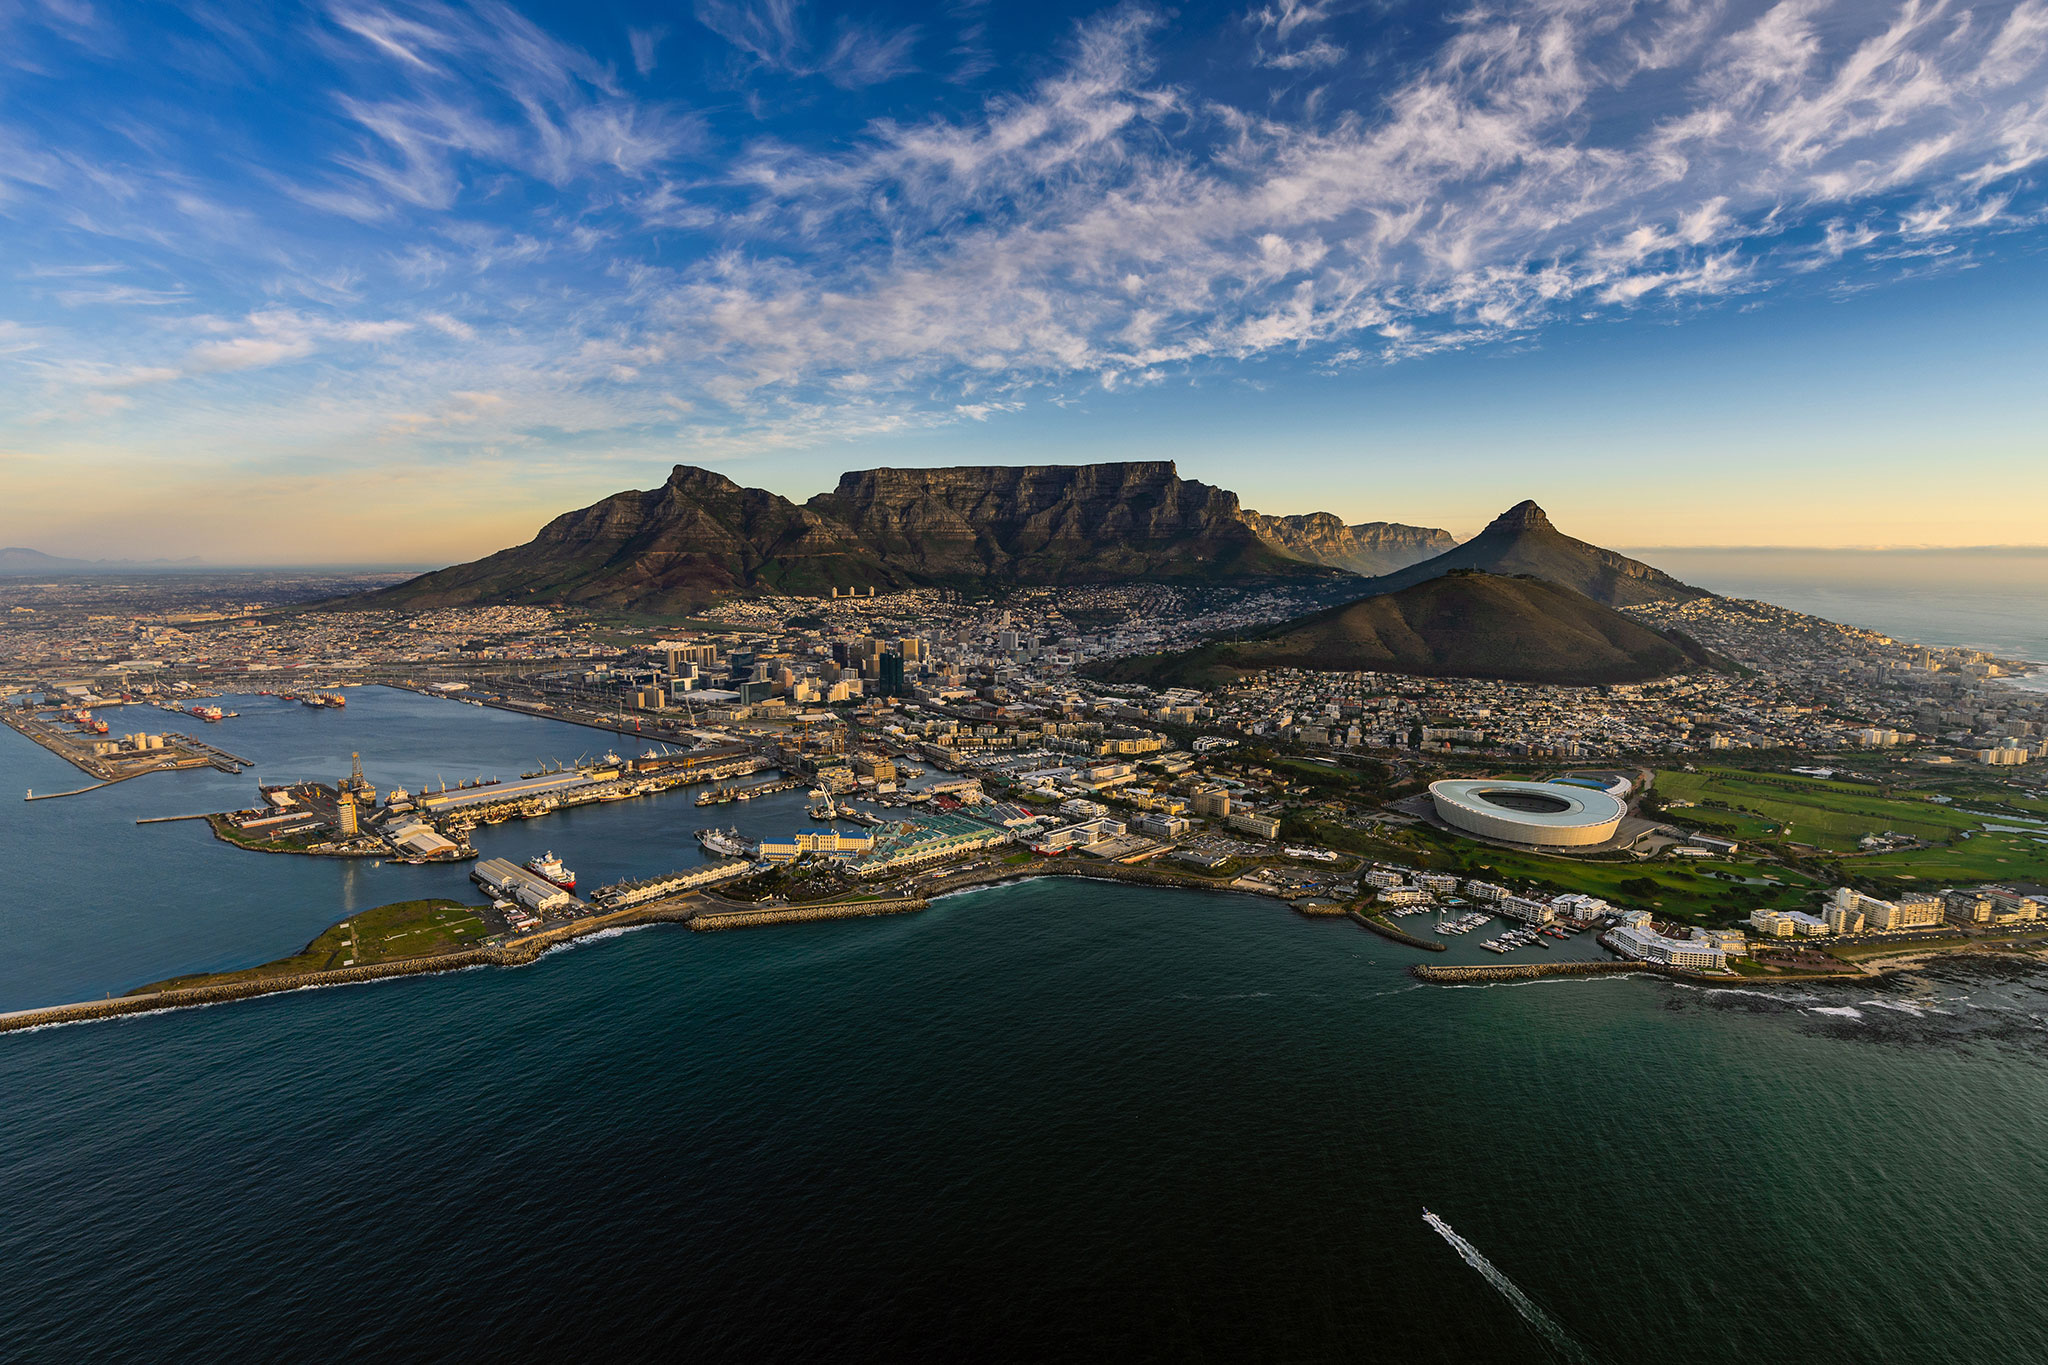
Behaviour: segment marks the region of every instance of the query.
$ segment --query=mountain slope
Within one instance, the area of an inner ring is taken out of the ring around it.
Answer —
[[[1392,593],[1462,568],[1498,575],[1530,575],[1565,586],[1612,607],[1640,605],[1652,601],[1701,599],[1713,594],[1683,583],[1649,565],[1563,534],[1552,525],[1544,511],[1534,501],[1524,501],[1500,516],[1475,538],[1435,557],[1367,581],[1365,592]]]
[[[0,573],[27,573],[60,572],[90,566],[91,561],[59,557],[28,547],[0,547]]]
[[[1240,515],[1265,542],[1297,558],[1367,576],[1387,574],[1455,548],[1457,541],[1443,530],[1376,521],[1349,526],[1332,513],[1318,512],[1304,515],[1270,516],[1247,510]]]
[[[835,585],[897,585],[898,580],[845,530],[771,492],[744,488],[721,474],[679,465],[660,489],[621,493],[551,520],[531,541],[476,561],[432,573],[369,596],[369,605],[435,606],[537,602],[659,609],[687,607],[735,594],[767,590],[809,592]]]
[[[1119,660],[1098,670],[1104,678],[1155,685],[1215,685],[1262,669],[1287,668],[1326,671],[1371,671],[1572,685],[1632,682],[1712,664],[1705,652],[1689,641],[1669,637],[1571,589],[1542,579],[1457,571],[1387,594],[1378,595],[1277,625],[1243,641],[1212,642],[1186,652]]]
[[[1274,549],[1243,522],[1235,494],[1178,476],[1170,461],[1079,466],[881,469],[845,474],[836,489],[801,505],[703,469],[678,465],[661,489],[622,493],[553,520],[528,544],[430,574],[362,599],[370,606],[433,606],[545,602],[657,611],[691,610],[730,596],[770,592],[817,593],[833,587],[1080,583],[1129,579],[1197,580],[1241,576],[1316,576],[1333,572]]]

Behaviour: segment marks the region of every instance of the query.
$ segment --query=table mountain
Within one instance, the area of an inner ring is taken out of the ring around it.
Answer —
[[[1496,518],[1477,537],[1435,557],[1369,580],[1365,589],[1375,593],[1392,593],[1461,568],[1499,575],[1531,575],[1565,586],[1612,607],[1639,605],[1655,601],[1701,599],[1713,594],[1686,584],[1651,566],[1558,532],[1540,506],[1525,500]]]
[[[1590,685],[1638,681],[1714,664],[1712,658],[1692,640],[1666,635],[1568,587],[1538,578],[1457,570],[1407,587],[1278,624],[1239,641],[1214,641],[1185,652],[1120,660],[1091,670],[1110,680],[1162,685],[1214,686],[1264,669],[1287,668],[1326,671],[1371,671],[1565,685]]]
[[[979,586],[1329,575],[1335,571],[1271,545],[1245,520],[1235,493],[1179,477],[1170,461],[1071,466],[878,469],[845,474],[836,488],[801,505],[703,469],[679,465],[659,489],[621,493],[551,521],[530,543],[398,585],[364,600],[371,606],[427,606],[546,602],[653,611],[691,610],[730,596],[770,592],[813,594],[835,587]]]
[[[1332,513],[1317,512],[1304,515],[1270,516],[1247,510],[1240,515],[1265,542],[1295,557],[1367,576],[1386,574],[1455,548],[1457,541],[1445,531],[1388,522],[1369,522],[1349,526]]]

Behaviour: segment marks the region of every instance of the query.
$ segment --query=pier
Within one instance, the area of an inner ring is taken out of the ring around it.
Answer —
[[[62,792],[37,795],[30,789],[25,796],[25,801],[36,801],[54,799],[81,794],[102,788],[122,779],[113,779],[108,781],[99,782],[80,788]]]

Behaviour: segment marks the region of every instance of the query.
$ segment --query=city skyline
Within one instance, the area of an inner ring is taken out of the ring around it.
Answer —
[[[2035,169],[2048,153],[2048,6],[1499,4],[1450,12],[1424,5],[1065,6],[1024,16],[986,5],[867,7],[856,14],[701,0],[693,9],[341,3],[226,16],[205,7],[27,6],[0,20],[14,74],[0,105],[0,208],[12,267],[0,277],[0,451],[12,489],[0,540],[65,555],[247,562],[455,562],[523,541],[554,514],[697,463],[801,500],[868,466],[1167,459],[1260,510],[1441,526],[1462,537],[1525,496],[1574,534],[1611,545],[1983,545],[2039,542],[1994,509],[2042,501],[2044,237]]]

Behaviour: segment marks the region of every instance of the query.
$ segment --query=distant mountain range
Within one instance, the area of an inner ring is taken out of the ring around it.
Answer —
[[[1543,684],[1591,685],[1640,681],[1714,663],[1694,642],[1664,634],[1570,588],[1534,577],[1506,577],[1460,568],[1394,592],[1372,596],[1268,628],[1240,641],[1213,641],[1190,651],[1117,660],[1093,671],[1109,680],[1160,686],[1212,686],[1268,669],[1390,672],[1409,675],[1470,677]]]
[[[158,559],[144,561],[128,560],[88,560],[56,556],[28,547],[0,547],[0,573],[7,575],[112,571],[135,568],[196,565],[201,562],[197,557],[178,560]]]
[[[1245,511],[1230,491],[1180,477],[1171,461],[1071,466],[990,466],[856,471],[843,475],[835,489],[800,504],[701,468],[678,465],[660,489],[620,493],[551,521],[531,542],[376,593],[374,605],[425,606],[550,602],[658,612],[695,610],[723,598],[772,592],[806,594],[858,587],[1064,585],[1125,581],[1203,582],[1312,577],[1400,568],[1456,543],[1443,531],[1381,523],[1347,526],[1329,513],[1279,519]]]

